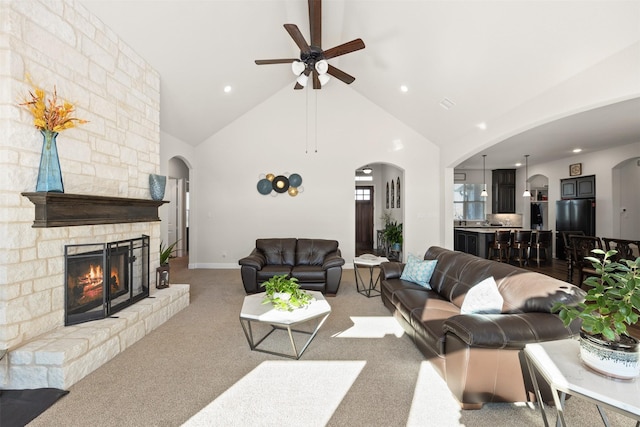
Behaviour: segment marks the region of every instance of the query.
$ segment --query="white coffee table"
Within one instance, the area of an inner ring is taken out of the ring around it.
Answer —
[[[379,275],[377,275],[374,281],[374,268],[379,267],[382,262],[388,262],[388,259],[384,257],[371,256],[363,255],[365,256],[355,257],[353,261],[354,265],[354,271],[356,282],[357,291],[362,294],[368,297],[376,296],[380,296],[380,291],[377,287],[379,280]],[[368,268],[369,276],[368,287],[365,280],[363,280],[359,267]]]
[[[320,291],[307,291],[314,297],[313,301],[305,307],[291,311],[283,311],[277,310],[270,304],[262,304],[266,293],[251,294],[245,297],[240,315],[240,321],[251,350],[295,359],[299,359],[307,348],[331,312],[331,308]],[[293,349],[293,354],[285,353],[259,348],[260,344],[276,330],[286,330]],[[271,330],[256,342],[253,333],[252,322],[271,325]],[[293,336],[293,332],[311,335],[299,352]],[[315,328],[311,331],[293,329],[297,326],[314,320],[316,321]]]
[[[579,341],[575,339],[561,340],[527,344],[524,351],[545,426],[548,426],[544,405],[536,378],[535,371],[539,372],[550,385],[558,415],[556,425],[566,426],[564,415],[564,402],[566,393],[595,403],[605,425],[610,425],[603,408],[607,408],[637,420],[636,426],[640,426],[640,379],[626,380],[613,379],[594,372],[583,364],[580,359]]]

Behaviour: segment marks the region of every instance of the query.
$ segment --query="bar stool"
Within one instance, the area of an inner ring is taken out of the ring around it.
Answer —
[[[500,262],[509,262],[509,255],[511,234],[511,230],[495,230],[495,236],[494,241],[489,245],[488,256],[487,258]]]
[[[549,256],[548,252],[550,248],[551,244],[552,236],[552,231],[546,230],[544,231],[538,231],[532,235],[529,259],[533,259],[533,251],[535,248],[535,261],[537,262],[537,266],[539,267],[542,260],[545,264]]]
[[[513,234],[513,239],[511,245],[511,259],[518,262],[521,268],[527,262],[530,245],[531,235],[532,235],[531,231],[515,230]]]

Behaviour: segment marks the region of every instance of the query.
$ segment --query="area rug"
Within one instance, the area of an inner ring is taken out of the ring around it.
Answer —
[[[0,426],[5,427],[23,427],[39,415],[56,402],[60,398],[68,393],[68,391],[52,388],[42,388],[38,389],[14,390],[0,390]]]

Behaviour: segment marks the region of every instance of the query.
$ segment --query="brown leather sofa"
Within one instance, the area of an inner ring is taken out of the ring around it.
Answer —
[[[438,260],[430,282],[431,290],[411,282],[400,279],[405,264],[391,262],[381,264],[381,300],[400,323],[419,349],[438,371],[463,409],[480,409],[485,402],[523,402],[533,399],[533,391],[528,370],[521,351],[527,343],[568,338],[579,333],[579,321],[566,328],[557,315],[550,312],[555,302],[578,303],[584,299],[585,293],[574,285],[537,273],[506,264],[483,259],[475,256],[438,247],[430,247],[424,256],[424,260]],[[502,312],[498,314],[459,314],[466,292],[476,284],[493,275],[503,301]],[[551,400],[547,390],[543,395],[544,401]]]
[[[270,238],[268,239],[257,239],[255,247],[249,256],[240,259],[242,281],[247,294],[262,292],[261,284],[273,276],[285,274],[297,278],[301,288],[306,290],[319,291],[328,296],[333,296],[337,294],[341,279],[342,267],[345,263],[336,240],[283,238]]]

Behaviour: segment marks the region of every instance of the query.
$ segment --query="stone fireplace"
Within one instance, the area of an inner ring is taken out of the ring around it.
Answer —
[[[140,238],[100,244],[65,245],[65,326],[107,317],[138,301],[149,296],[149,236],[144,235]]]
[[[157,290],[147,284],[150,295],[122,309],[121,302],[125,295],[136,300],[140,287],[117,279],[109,309],[119,308],[116,314],[104,314],[103,302],[89,302],[85,307],[90,313],[97,310],[107,317],[90,321],[74,318],[68,325],[65,313],[67,275],[65,257],[65,246],[125,241],[149,235],[148,265],[142,271],[154,271],[159,264],[161,233],[158,202],[151,200],[148,185],[149,174],[163,173],[160,157],[160,75],[121,38],[76,1],[10,0],[0,2],[0,39],[4,49],[0,68],[4,85],[0,95],[0,123],[5,135],[0,145],[3,178],[0,182],[0,233],[3,237],[0,261],[0,389],[23,389],[43,387],[67,388],[161,325],[189,303],[188,285],[173,284],[167,289]],[[49,95],[55,86],[61,98],[73,101],[79,118],[89,120],[87,124],[62,131],[57,139],[65,193],[34,193],[43,138],[33,126],[33,118],[16,103],[32,88],[25,80],[26,74]],[[118,246],[114,253],[124,262],[127,278],[134,272]],[[112,279],[111,268],[101,263],[104,286]],[[102,249],[99,244],[69,254],[88,253]]]

